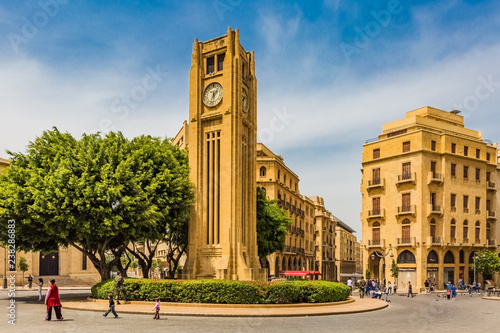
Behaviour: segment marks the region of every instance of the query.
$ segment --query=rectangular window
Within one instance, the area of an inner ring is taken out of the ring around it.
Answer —
[[[450,205],[453,211],[454,208],[456,208],[456,194],[451,194],[450,203]]]
[[[464,179],[468,179],[468,166],[464,166],[463,169],[463,175]]]
[[[464,156],[468,156],[468,146],[464,146]]]
[[[376,159],[380,158],[380,148],[376,148],[378,149],[373,149],[373,159]]]
[[[432,151],[436,151],[436,141],[431,141],[431,149]]]
[[[479,183],[480,179],[480,169],[478,168],[476,168],[476,181],[478,181]]]
[[[206,74],[210,74],[215,72],[214,61],[214,56],[213,56],[206,58]]]
[[[84,253],[82,253],[82,270],[87,270],[87,255]]]
[[[372,205],[373,215],[379,215],[380,213],[380,197],[374,197],[376,198],[372,198]]]
[[[490,180],[491,173],[489,172],[487,172],[486,175],[486,181],[489,182]]]
[[[411,194],[409,193],[403,193],[402,196],[402,211],[406,212],[411,210]]]
[[[476,197],[475,200],[475,209],[476,211],[480,210],[480,197]]]
[[[487,153],[486,155],[486,159],[489,163],[490,159],[490,153]]]
[[[456,164],[451,164],[451,177],[456,177]]]
[[[468,212],[468,197],[469,196],[465,195],[463,197],[463,206],[464,212]]]
[[[455,228],[456,230],[455,225],[452,225],[450,229],[450,238],[453,238],[451,239],[455,238],[455,234],[456,234],[455,230]]]
[[[489,212],[491,209],[491,202],[492,201],[488,200],[486,202],[486,210]]]
[[[457,144],[453,143],[451,145],[451,152],[454,153],[456,152],[456,145]]]
[[[436,163],[435,161],[431,161],[431,172],[432,172],[434,177],[435,177],[436,169]]]
[[[403,142],[403,152],[409,152],[410,150],[410,141],[406,141],[408,142]]]
[[[476,158],[479,159],[480,157],[480,149],[476,149]]]
[[[380,168],[376,168],[372,170],[372,184],[375,185],[379,185],[380,183]]]
[[[411,179],[411,162],[407,162],[402,164],[402,179]]]
[[[221,53],[223,54],[218,54],[217,57],[217,69],[218,71],[222,71],[223,69],[223,65],[225,57],[225,53]]]

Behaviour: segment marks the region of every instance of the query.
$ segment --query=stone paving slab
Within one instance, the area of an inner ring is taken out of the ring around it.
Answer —
[[[172,303],[162,302],[160,314],[172,316],[202,316],[225,317],[284,317],[313,316],[356,313],[379,310],[387,307],[389,303],[381,300],[364,298],[351,298],[344,302],[320,304],[268,305],[240,305],[218,304],[198,304]],[[68,309],[89,311],[104,312],[108,309],[108,300],[93,300],[83,299],[78,301],[66,302],[62,302],[63,308]],[[145,314],[152,315],[155,302],[128,302],[124,305],[122,301],[120,305],[115,305],[115,309],[118,314],[122,313]]]

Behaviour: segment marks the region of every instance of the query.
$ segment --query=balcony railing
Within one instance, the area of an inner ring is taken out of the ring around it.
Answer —
[[[437,183],[442,184],[443,180],[443,178],[442,174],[434,172],[430,171],[432,172],[428,172],[428,184],[429,184],[433,182]]]
[[[463,238],[462,240],[462,244],[469,244],[469,239],[467,238]]]
[[[377,218],[384,219],[385,215],[385,209],[377,209],[373,210],[369,210],[368,213],[368,218]]]
[[[406,206],[398,206],[398,210],[397,215],[415,215],[415,205],[410,205]]]
[[[431,236],[431,243],[434,244],[441,244],[441,237],[433,236]]]
[[[497,243],[495,239],[488,239],[487,242],[488,242],[488,246],[496,246],[496,242]]]
[[[494,211],[488,211],[487,214],[487,218],[490,219],[496,219],[496,212]]]
[[[480,238],[476,238],[475,240],[475,244],[481,244],[481,239]]]
[[[463,213],[469,213],[469,209],[464,207],[463,209]]]
[[[488,181],[487,184],[487,189],[490,190],[496,191],[496,184],[493,182]]]
[[[432,214],[442,215],[443,213],[442,206],[430,204],[428,206],[428,216]]]
[[[480,215],[481,214],[481,210],[479,209],[475,209],[475,213],[476,215]]]
[[[372,180],[368,180],[368,185],[367,189],[382,188],[386,187],[385,186],[385,178],[376,178]]]
[[[403,238],[398,238],[397,240],[397,244],[400,245],[407,245],[412,246],[414,247],[416,243],[416,238],[414,237],[405,237]]]
[[[450,240],[450,244],[453,245],[457,244],[458,243],[456,238],[455,237],[451,237]]]
[[[371,239],[373,240],[368,240],[368,247],[380,247],[384,248],[385,246],[385,239]]]
[[[398,180],[396,185],[399,186],[399,184],[410,182],[415,183],[415,174],[414,172],[412,173],[405,173],[398,175]]]

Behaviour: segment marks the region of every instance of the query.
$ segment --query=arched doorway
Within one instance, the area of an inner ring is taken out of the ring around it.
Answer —
[[[416,261],[415,256],[410,250],[404,250],[398,255],[397,262],[399,266],[398,289],[408,289],[408,284],[410,281],[415,289],[417,287],[416,282],[417,282]]]
[[[436,286],[438,281],[439,271],[439,261],[437,253],[433,250],[431,250],[428,255],[427,258],[427,280],[430,284],[432,286]]]
[[[443,288],[449,281],[453,284],[455,283],[454,279],[455,275],[454,266],[450,266],[446,267],[446,265],[443,269]],[[450,264],[454,264],[455,262],[454,255],[449,249],[444,256],[444,257],[443,261],[444,265]]]
[[[39,258],[40,265],[39,274],[40,276],[55,275],[59,275],[59,263],[58,252],[54,252],[47,254],[43,255],[40,251],[40,260]]]

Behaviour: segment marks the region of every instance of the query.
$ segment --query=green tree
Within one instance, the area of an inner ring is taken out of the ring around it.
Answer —
[[[367,268],[365,271],[365,277],[368,281],[371,277],[371,273],[370,269]]]
[[[99,134],[84,135],[79,141],[67,133],[63,134],[54,127],[29,144],[26,154],[7,152],[13,157],[10,166],[0,177],[0,224],[9,218],[16,220],[16,245],[19,250],[55,252],[61,246],[73,246],[85,253],[99,272],[102,280],[108,279],[112,268],[117,266],[129,243],[145,239],[156,240],[163,237],[170,223],[184,223],[192,205],[194,193],[189,178],[189,169],[186,153],[171,145],[170,140],[143,136],[128,141],[121,133],[109,133],[103,137]],[[111,253],[110,260],[105,260]]]
[[[29,268],[29,264],[27,262],[26,258],[22,257],[21,256],[18,263],[18,267],[23,273],[23,285],[24,283],[24,274]]]
[[[284,249],[287,232],[287,227],[292,223],[292,219],[289,217],[287,212],[278,207],[276,199],[271,201],[266,198],[266,193],[265,189],[261,187],[257,187],[257,236],[258,254],[259,258],[264,258],[268,255],[276,251]]]
[[[392,259],[392,262],[390,270],[391,272],[391,277],[397,279],[399,274],[399,268],[396,263],[394,259]]]
[[[476,271],[482,274],[485,279],[486,279],[496,272],[500,272],[500,259],[497,254],[488,250],[484,250],[477,253],[477,256],[475,262]]]

